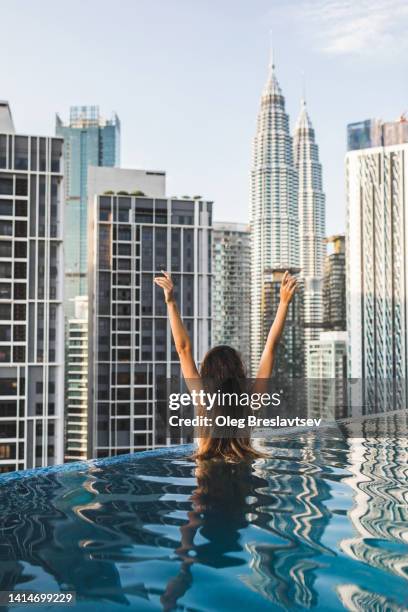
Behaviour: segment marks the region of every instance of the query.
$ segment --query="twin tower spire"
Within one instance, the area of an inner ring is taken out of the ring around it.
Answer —
[[[251,260],[252,282],[251,347],[251,363],[258,363],[263,348],[264,330],[263,280],[266,270],[285,269],[300,270],[301,277],[305,279],[313,278],[316,282],[305,282],[305,292],[309,286],[314,286],[313,311],[308,312],[308,296],[304,295],[305,319],[311,322],[322,317],[322,297],[317,290],[323,274],[325,225],[325,198],[322,186],[322,171],[313,127],[307,110],[304,95],[301,102],[301,108],[292,137],[290,131],[289,118],[285,108],[285,99],[277,78],[274,58],[271,52],[268,77],[262,93],[253,147],[251,174],[251,235],[252,243]]]

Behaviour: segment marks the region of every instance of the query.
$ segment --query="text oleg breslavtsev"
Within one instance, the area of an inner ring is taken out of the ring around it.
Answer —
[[[264,418],[253,415],[247,415],[246,417],[236,418],[229,415],[219,415],[213,418],[209,416],[205,416],[201,415],[190,418],[181,417],[177,415],[171,415],[169,418],[169,425],[172,427],[210,427],[214,426],[223,427],[228,427],[242,429],[248,427],[268,427],[272,428],[303,427],[319,427],[322,420],[321,418],[304,418],[298,417],[288,418],[277,416],[273,418]]]

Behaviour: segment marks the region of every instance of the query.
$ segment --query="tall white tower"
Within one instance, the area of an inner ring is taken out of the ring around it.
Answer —
[[[297,174],[293,162],[292,141],[289,129],[289,119],[285,109],[285,101],[275,73],[274,61],[271,59],[268,78],[262,94],[260,108],[258,114],[256,132],[253,143],[253,153],[251,173],[251,306],[251,369],[255,372],[262,352],[264,340],[263,326],[264,310],[262,301],[263,289],[263,277],[265,269],[292,267],[299,267],[299,243],[297,193]]]
[[[318,340],[321,329],[320,325],[323,320],[323,277],[325,246],[325,196],[322,185],[322,169],[319,159],[318,147],[315,141],[315,133],[306,106],[306,101],[302,99],[300,112],[295,129],[293,143],[294,158],[298,176],[298,195],[300,246],[300,259],[301,275],[304,285],[304,306],[305,342],[306,360],[308,355],[307,348],[308,341]]]
[[[346,253],[347,271],[347,328],[349,340],[348,359],[348,374],[351,379],[360,379],[365,412],[399,409],[406,406],[408,362],[408,220],[406,212],[408,205],[408,134],[405,121],[381,124],[373,121],[349,125],[349,150],[346,156],[347,202],[347,249]],[[369,133],[373,125],[380,131],[380,146],[377,139],[365,137],[364,129]],[[353,414],[357,414],[357,403],[352,406]]]

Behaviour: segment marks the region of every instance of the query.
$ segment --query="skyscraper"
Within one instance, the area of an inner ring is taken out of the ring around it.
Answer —
[[[211,310],[210,295],[212,202],[118,195],[98,195],[93,200],[90,219],[89,292],[89,433],[90,455],[98,457],[140,450],[166,444],[166,432],[158,429],[160,412],[167,407],[165,381],[172,376],[181,379],[178,357],[172,342],[162,290],[153,284],[153,278],[163,270],[170,270],[174,280],[176,297],[182,317],[191,337],[195,360],[199,361],[208,349],[211,336]]]
[[[239,351],[247,367],[250,367],[250,264],[250,238],[249,229],[245,224],[231,223],[214,223],[213,229],[212,252],[212,345],[226,344],[233,347]]]
[[[296,124],[293,145],[295,165],[298,173],[298,197],[300,248],[300,265],[304,288],[304,301],[305,349],[306,361],[308,357],[307,343],[313,340],[317,340],[322,329],[323,313],[323,300],[322,291],[323,279],[325,220],[325,197],[322,184],[322,169],[319,159],[318,147],[315,140],[315,133],[303,98],[301,105],[301,111]]]
[[[307,346],[307,367],[308,417],[339,418],[347,417],[347,390],[346,386],[347,370],[347,331],[327,331],[320,333],[319,339],[310,341]]]
[[[325,231],[325,196],[322,183],[322,168],[319,158],[318,146],[315,140],[315,133],[306,106],[306,102],[302,98],[301,111],[295,127],[293,145],[295,166],[298,173],[298,198],[300,253],[301,276],[306,277],[316,277],[321,278],[323,274],[324,255],[325,249],[324,241]]]
[[[323,292],[323,322],[325,330],[342,331],[346,331],[346,282],[345,239],[345,235],[334,235],[325,239],[329,249],[325,259],[324,269]]]
[[[106,120],[101,117],[97,106],[76,106],[70,108],[70,120],[68,125],[64,125],[60,117],[56,115],[56,135],[64,138],[65,212],[65,286],[64,311],[67,318],[74,315],[73,297],[87,294],[87,233],[88,213],[87,182],[88,166],[117,166],[120,162],[120,122],[115,114],[111,120]]]
[[[0,472],[60,463],[63,458],[63,355],[63,245],[62,139],[20,135],[15,134],[8,102],[0,102],[0,369]]]
[[[292,141],[289,129],[289,119],[285,109],[285,101],[276,76],[274,64],[271,60],[268,78],[262,94],[253,146],[253,153],[251,173],[251,305],[251,360],[252,372],[256,370],[264,345],[264,312],[262,298],[264,273],[265,269],[299,267],[299,248],[297,186],[297,174],[293,160]]]
[[[407,290],[408,268],[408,218],[406,214],[408,203],[408,141],[407,143],[361,149],[347,152],[346,159],[347,197],[347,310],[349,346],[349,377],[363,380],[363,404],[366,410],[399,408],[406,405],[405,386],[408,374],[407,342],[408,300]]]

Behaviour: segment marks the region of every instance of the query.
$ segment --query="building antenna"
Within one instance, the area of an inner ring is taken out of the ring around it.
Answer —
[[[303,70],[301,71],[302,83],[302,90],[301,88],[302,94],[302,101],[303,105],[306,105],[306,84],[305,71]]]
[[[275,51],[273,45],[273,39],[272,30],[271,28],[269,33],[270,35],[270,67],[273,69],[275,66]]]

